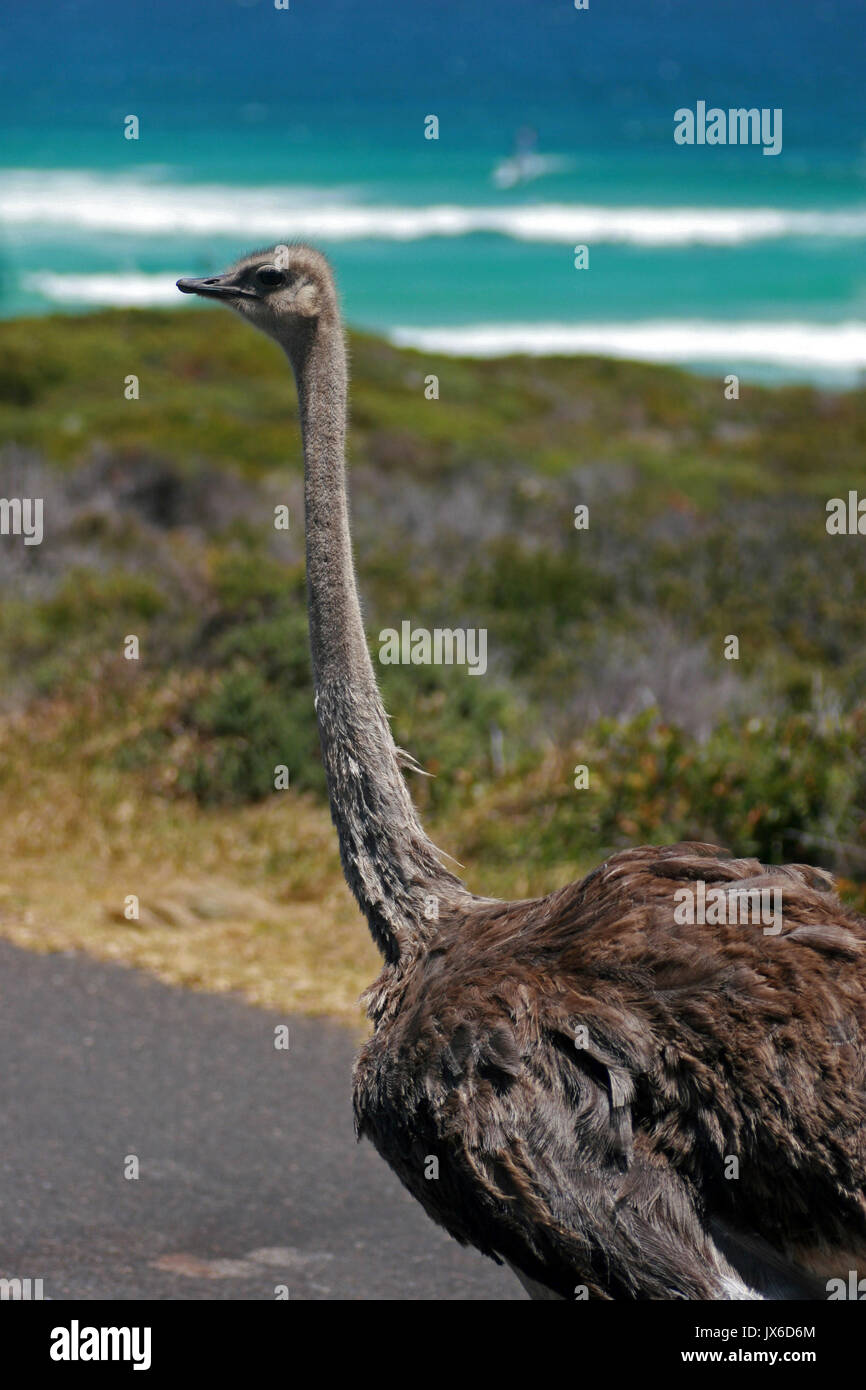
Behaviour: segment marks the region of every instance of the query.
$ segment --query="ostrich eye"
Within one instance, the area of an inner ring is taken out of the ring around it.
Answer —
[[[284,272],[272,266],[265,266],[256,271],[256,280],[260,285],[268,287],[274,287],[284,283]]]

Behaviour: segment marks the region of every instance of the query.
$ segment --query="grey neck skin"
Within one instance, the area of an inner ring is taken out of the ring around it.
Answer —
[[[298,321],[283,342],[297,381],[305,465],[306,556],[310,634],[317,717],[332,818],[338,834],[343,869],[348,884],[368,920],[374,940],[389,963],[395,964],[435,936],[437,917],[457,899],[469,896],[459,881],[444,868],[420,824],[400,769],[399,757],[383,707],[365,637],[353,565],[344,464],[348,363],[337,307],[327,306],[318,318]]]

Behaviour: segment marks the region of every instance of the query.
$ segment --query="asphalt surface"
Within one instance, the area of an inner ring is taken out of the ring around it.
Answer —
[[[308,1300],[524,1299],[515,1277],[472,1251],[463,1250],[428,1220],[368,1143],[355,1143],[349,1083],[355,1040],[337,1025],[270,1014],[230,997],[195,994],[161,984],[140,973],[69,953],[38,957],[0,940],[0,1277],[42,1279],[44,1296],[51,1299],[272,1300],[279,1295]],[[290,1050],[274,1049],[274,1028],[289,1023]]]

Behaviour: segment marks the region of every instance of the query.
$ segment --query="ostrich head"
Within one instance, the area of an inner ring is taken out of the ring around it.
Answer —
[[[269,336],[284,344],[286,340],[301,335],[320,318],[329,318],[337,312],[337,299],[332,274],[326,258],[314,248],[302,244],[281,245],[245,256],[221,275],[195,279],[179,279],[176,286],[183,292],[221,300]]]

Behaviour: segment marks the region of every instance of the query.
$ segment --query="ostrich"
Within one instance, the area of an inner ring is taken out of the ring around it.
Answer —
[[[866,1093],[866,920],[842,908],[829,875],[806,865],[768,867],[701,842],[616,852],[584,879],[542,898],[510,902],[476,896],[447,868],[421,825],[400,769],[413,763],[394,743],[367,648],[353,566],[344,463],[348,372],[334,277],[324,256],[306,245],[250,254],[221,275],[177,282],[179,290],[222,301],[283,347],[296,378],[304,455],[308,605],[317,719],[331,810],[345,875],[385,962],[365,998],[374,1029],[355,1063],[354,1106],[358,1136],[367,1136],[428,1214],[458,1240],[511,1267],[533,1298],[726,1300],[827,1298],[829,1282],[866,1263]],[[733,911],[719,925],[689,925],[676,907],[698,893],[729,904],[752,902],[757,889],[781,894],[779,925],[768,930]]]

